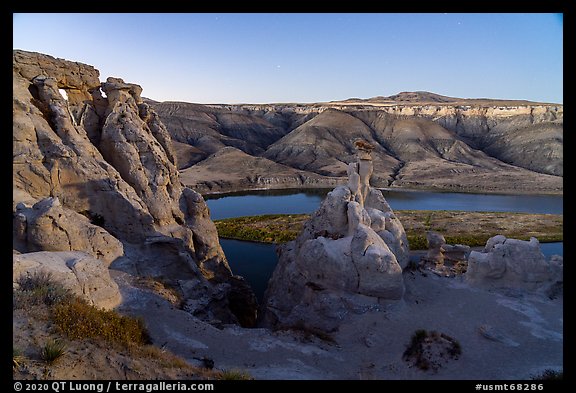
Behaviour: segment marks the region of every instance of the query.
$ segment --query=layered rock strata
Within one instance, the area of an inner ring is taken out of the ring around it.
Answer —
[[[362,100],[308,104],[199,105],[179,102],[151,103],[159,112],[174,139],[180,142],[178,153],[185,168],[195,168],[196,173],[213,175],[206,184],[184,179],[185,183],[201,192],[230,191],[260,187],[283,188],[286,180],[298,187],[315,186],[296,179],[273,181],[266,185],[260,184],[259,179],[275,177],[264,168],[255,168],[254,176],[232,176],[225,167],[234,168],[234,160],[227,164],[224,156],[217,166],[225,169],[213,173],[203,160],[227,146],[232,146],[255,158],[262,157],[309,174],[345,178],[347,164],[354,161],[352,139],[362,138],[374,145],[372,185],[379,187],[436,188],[451,191],[561,193],[563,169],[563,105],[534,102],[486,99],[463,99],[439,96],[424,91]]]

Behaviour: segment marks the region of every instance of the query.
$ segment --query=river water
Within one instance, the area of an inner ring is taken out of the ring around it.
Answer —
[[[384,190],[383,194],[393,210],[449,210],[515,212],[563,214],[563,196],[537,195],[508,195],[486,194],[451,193],[420,191],[410,191]],[[213,220],[225,218],[266,214],[287,214],[310,213],[316,210],[325,196],[332,189],[318,189],[314,190],[274,190],[245,192],[205,197]],[[226,239],[220,241],[233,273],[244,276],[253,288],[260,301],[277,262],[276,245]],[[563,242],[541,244],[542,252],[548,257],[554,254],[563,255]]]
[[[514,212],[563,214],[563,196],[553,195],[511,195],[489,194],[449,193],[422,191],[411,191],[383,190],[384,195],[393,210],[450,210],[473,211]],[[211,211],[212,220],[234,217],[267,214],[287,214],[310,213],[317,209],[323,199],[331,189],[318,189],[314,190],[276,190],[256,191],[208,196],[204,197]]]

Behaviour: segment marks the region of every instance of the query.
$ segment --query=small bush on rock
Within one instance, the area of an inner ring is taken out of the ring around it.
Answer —
[[[143,345],[150,342],[149,336],[145,327],[142,319],[127,316],[123,316],[114,311],[109,311],[97,308],[88,304],[82,299],[76,298],[74,300],[56,305],[52,311],[52,318],[59,330],[71,339],[100,338],[108,342],[121,344],[127,346],[131,344]]]

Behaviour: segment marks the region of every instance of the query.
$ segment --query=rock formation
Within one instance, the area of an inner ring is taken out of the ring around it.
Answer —
[[[507,288],[546,292],[563,280],[563,263],[562,258],[553,258],[547,261],[540,249],[540,245],[537,239],[532,236],[528,242],[516,239],[508,239],[502,235],[497,235],[488,240],[482,252],[471,251],[468,260],[468,268],[465,276],[466,280],[470,285],[488,288]]]
[[[455,245],[446,244],[446,241],[443,235],[434,231],[427,231],[426,235],[428,244],[428,250],[426,256],[421,258],[421,263],[436,274],[443,276],[452,276],[462,273],[466,266],[468,257],[470,250],[469,246],[457,244]]]
[[[107,266],[123,254],[123,244],[99,226],[92,224],[88,218],[72,210],[63,208],[57,198],[48,197],[38,202],[29,209],[23,202],[17,206],[15,219],[18,224],[14,226],[17,230],[13,239],[16,247],[20,252],[49,251],[67,251],[82,250],[103,261]]]
[[[111,309],[120,304],[122,298],[117,285],[111,278],[106,265],[101,261],[86,253],[78,251],[72,252],[57,252],[44,251],[13,255],[13,282],[16,286],[21,277],[38,273],[46,273],[73,293],[83,298],[93,305],[100,308]]]
[[[432,263],[436,266],[440,265],[441,267],[444,263],[444,248],[446,241],[443,235],[437,232],[431,231],[427,231],[426,235],[428,246],[428,251],[426,257],[426,261]]]
[[[371,309],[377,309],[388,303],[402,299],[404,291],[402,269],[408,264],[409,252],[405,231],[379,190],[370,186],[371,161],[369,144],[357,142],[358,162],[349,165],[349,181],[347,186],[339,186],[329,193],[319,208],[311,217],[296,240],[281,246],[279,250],[280,258],[265,294],[263,324],[272,328],[295,327],[332,331],[337,329],[342,319],[350,312],[361,313]]]
[[[15,50],[13,56],[13,192],[15,247],[20,252],[47,250],[70,251],[85,251],[113,266],[120,267],[136,275],[144,271],[156,277],[170,271],[173,279],[178,279],[185,297],[199,296],[200,292],[219,292],[221,309],[218,313],[222,322],[255,319],[255,308],[249,316],[235,316],[231,309],[246,310],[245,304],[232,304],[238,302],[255,305],[255,298],[237,295],[249,293],[244,280],[232,280],[232,274],[218,240],[217,232],[203,198],[193,190],[183,187],[180,181],[170,136],[156,113],[140,96],[142,88],[118,78],[109,78],[102,84],[99,79],[99,72],[91,66],[55,58],[46,55]],[[133,253],[136,248],[146,250],[139,259],[126,262],[131,256],[122,253],[122,245]],[[210,312],[199,308],[212,307],[204,302],[191,312],[201,314]]]

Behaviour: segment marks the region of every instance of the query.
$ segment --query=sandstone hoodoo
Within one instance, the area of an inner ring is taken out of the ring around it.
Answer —
[[[466,270],[467,261],[470,251],[470,246],[458,244],[454,245],[447,244],[443,235],[437,232],[427,230],[426,235],[428,246],[428,250],[427,255],[421,258],[420,264],[431,270],[436,274],[444,276],[453,276],[461,273]]]
[[[141,97],[142,88],[118,78],[109,78],[102,84],[99,79],[99,72],[91,66],[55,58],[41,54],[15,50],[13,56],[13,172],[14,249],[19,253],[37,252],[84,251],[113,268],[137,275],[161,276],[170,281],[182,293],[188,312],[215,321],[252,325],[256,317],[256,300],[244,280],[233,276],[219,243],[216,228],[210,219],[208,209],[201,195],[181,184],[170,135],[157,114]],[[35,261],[42,265],[41,259],[36,256]]]
[[[349,313],[360,313],[381,308],[402,298],[405,290],[402,271],[409,261],[409,247],[404,229],[380,191],[370,186],[370,176],[372,172],[371,145],[364,141],[356,141],[357,161],[348,165],[348,185],[339,186],[329,193],[319,208],[305,224],[303,230],[296,240],[281,246],[279,261],[265,293],[263,325],[274,328],[306,328],[328,332],[336,330],[344,317]]]

